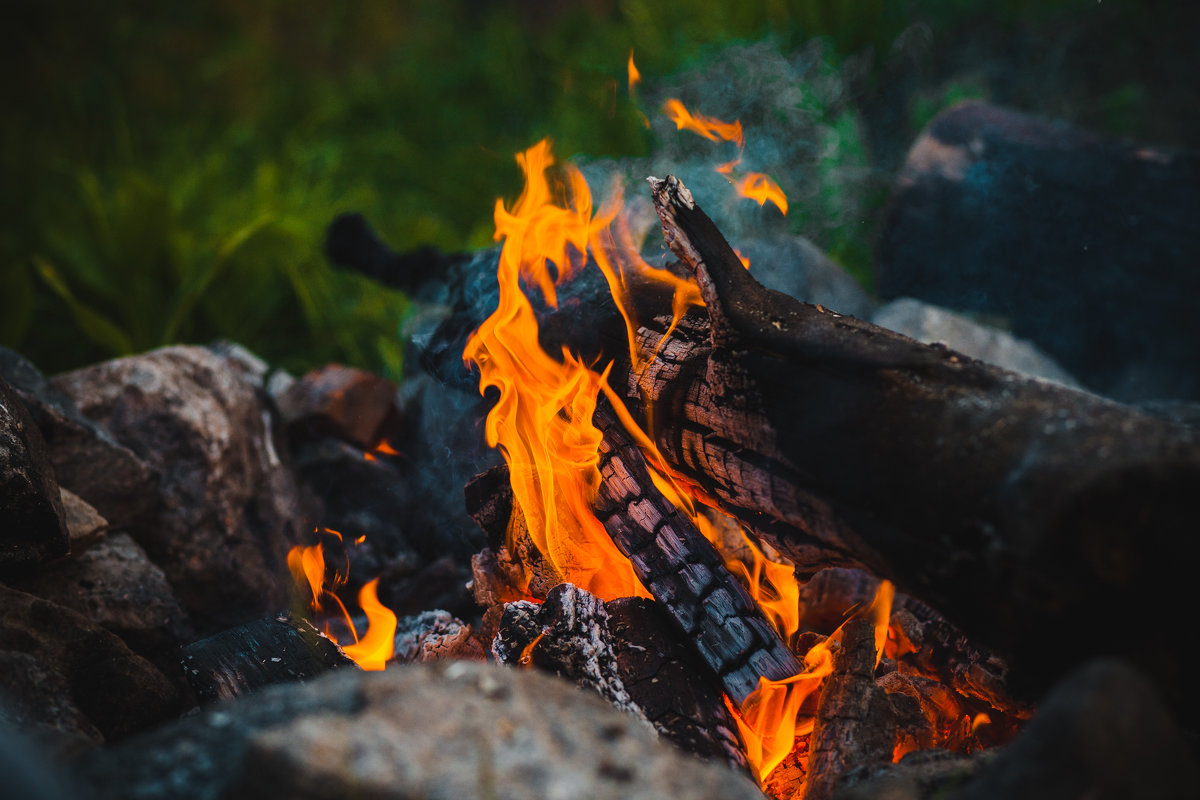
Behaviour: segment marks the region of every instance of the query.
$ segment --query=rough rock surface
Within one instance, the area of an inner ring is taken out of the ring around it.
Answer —
[[[145,552],[127,533],[114,533],[80,555],[52,566],[18,585],[22,590],[75,611],[116,634],[134,651],[151,659],[196,637],[191,622],[162,571],[149,560]]]
[[[1019,737],[959,791],[949,796],[956,800],[990,800],[1009,797],[1036,800],[1069,797],[1109,800],[1137,797],[1143,800],[1183,800],[1196,797],[1200,776],[1195,757],[1148,680],[1122,662],[1101,659],[1084,665],[1055,688],[1040,706],[1037,715]]]
[[[929,344],[940,343],[967,356],[1027,375],[1073,388],[1081,388],[1075,379],[1052,358],[1031,343],[1004,331],[981,324],[961,314],[911,298],[899,298],[878,309],[870,319],[873,323]]]
[[[290,435],[311,438],[327,435],[336,435],[367,450],[375,449],[384,433],[385,422],[396,419],[399,413],[396,405],[396,384],[363,370],[336,364],[329,364],[310,372],[293,382],[275,398]]]
[[[39,430],[19,397],[4,380],[0,378],[0,569],[8,571],[26,565],[40,563],[66,554],[69,549],[69,535],[65,524],[59,489],[51,463]]]
[[[96,509],[74,493],[60,486],[60,497],[70,541],[70,555],[77,557],[102,539],[109,529],[109,523]]]
[[[271,411],[240,360],[196,347],[171,347],[132,357],[102,363],[57,377],[53,384],[71,397],[84,414],[104,425],[123,443],[162,474],[158,489],[161,506],[141,516],[128,530],[161,568],[197,624],[204,630],[221,629],[286,606],[291,580],[284,560],[290,544],[306,525],[302,499],[289,470],[282,463]]]
[[[0,347],[0,377],[7,380],[28,408],[46,443],[59,485],[78,495],[95,508],[113,525],[122,525],[142,513],[156,502],[157,474],[148,464],[119,442],[102,426],[84,416],[69,397],[49,382],[32,363],[10,350]]]
[[[0,700],[11,720],[22,727],[56,730],[69,736],[98,740],[120,738],[162,721],[175,712],[179,701],[174,684],[150,663],[130,650],[118,637],[74,611],[23,592],[0,586]]]
[[[373,674],[341,670],[304,685],[272,688],[180,721],[152,734],[85,757],[78,764],[80,782],[92,787],[97,800],[124,798],[186,800],[221,797],[230,800],[275,796],[319,800],[348,797],[441,800],[499,799],[668,798],[683,800],[762,798],[751,781],[717,765],[699,763],[657,740],[640,722],[562,680],[533,672],[458,661],[431,665],[408,665]]]

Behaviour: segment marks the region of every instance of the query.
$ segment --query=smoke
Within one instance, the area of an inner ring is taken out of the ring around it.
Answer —
[[[869,196],[877,184],[868,163],[863,125],[851,100],[855,79],[862,74],[867,62],[853,59],[835,67],[826,44],[815,39],[794,53],[784,54],[772,39],[728,48],[695,68],[657,80],[650,75],[639,88],[640,104],[650,120],[654,143],[651,154],[645,158],[612,160],[578,160],[595,192],[602,194],[615,176],[625,183],[627,197],[645,196],[644,178],[672,174],[680,178],[735,246],[738,241],[790,233],[806,236],[824,250],[834,249],[841,234],[866,220]],[[668,98],[678,98],[690,111],[727,121],[740,120],[746,144],[735,173],[762,172],[777,181],[789,199],[787,218],[769,202],[763,207],[737,194],[727,178],[713,168],[739,156],[736,144],[710,141],[690,131],[680,130],[660,110]],[[653,215],[648,203],[636,203],[632,211],[640,224],[649,227],[644,215]]]

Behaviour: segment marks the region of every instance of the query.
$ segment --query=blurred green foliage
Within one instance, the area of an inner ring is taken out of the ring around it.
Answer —
[[[6,4],[0,35],[6,102],[0,112],[0,214],[0,343],[20,350],[49,372],[168,343],[233,338],[268,359],[295,370],[338,359],[398,377],[402,357],[397,330],[407,306],[404,296],[327,267],[320,248],[325,226],[341,211],[363,211],[397,250],[430,243],[451,252],[490,244],[493,198],[519,190],[512,154],[548,134],[561,155],[642,155],[650,143],[624,88],[625,59],[632,48],[644,76],[665,75],[694,63],[724,44],[772,35],[783,49],[826,36],[837,59],[871,49],[881,66],[894,41],[916,20],[941,32],[978,13],[966,0],[767,0],[722,4],[683,0],[584,0],[545,3],[532,0],[360,0],[338,3],[303,0],[90,3],[79,0],[22,0]],[[862,273],[869,262],[870,226],[864,223],[841,230],[824,246]],[[854,113],[841,111],[830,123],[845,133],[828,166],[871,162]],[[987,14],[1011,20],[1073,8],[1078,3],[999,0]],[[1136,111],[1136,90],[1111,96],[1110,114],[1123,120]],[[953,87],[911,115],[916,126],[962,92]],[[835,187],[821,195],[824,210],[836,209],[840,199]]]

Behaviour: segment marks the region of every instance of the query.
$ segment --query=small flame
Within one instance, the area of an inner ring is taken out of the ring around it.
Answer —
[[[751,172],[734,183],[736,191],[741,195],[756,201],[761,207],[768,201],[773,202],[786,217],[788,210],[788,204],[786,196],[777,183],[763,173]]]
[[[729,123],[700,114],[692,114],[678,99],[669,98],[664,105],[663,111],[676,125],[678,129],[692,131],[712,141],[734,141],[739,149],[737,158],[717,166],[715,170],[729,180],[739,195],[754,200],[762,207],[769,200],[786,216],[788,208],[786,195],[774,180],[762,173],[750,172],[740,178],[733,177],[734,169],[741,163],[744,146],[744,135],[740,120]]]
[[[364,636],[353,644],[342,647],[344,654],[358,664],[363,670],[372,671],[384,670],[386,662],[394,655],[394,640],[397,623],[397,616],[379,601],[377,593],[378,577],[363,586],[359,594],[359,604],[368,619],[368,627]]]
[[[641,80],[641,76],[639,71],[634,62],[633,53],[634,52],[631,48],[629,55],[627,64],[628,82],[628,89],[631,96],[635,94],[635,87]]]
[[[347,608],[336,592],[346,581],[346,576],[338,572],[328,573],[323,544],[319,542],[311,546],[296,545],[287,554],[287,562],[296,585],[307,589],[311,595],[309,605],[319,621],[324,617],[323,631],[336,645],[341,643],[334,629],[336,625],[348,631],[355,644],[342,647],[343,652],[365,670],[380,670],[393,653],[396,615],[379,602],[377,594],[378,578],[363,586],[359,596],[359,604],[367,618],[368,628],[361,641]],[[329,529],[320,529],[341,541],[343,537],[339,532]],[[365,536],[359,536],[355,544],[365,541]]]

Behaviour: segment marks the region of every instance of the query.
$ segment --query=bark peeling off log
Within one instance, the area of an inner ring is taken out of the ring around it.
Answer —
[[[1180,680],[1187,658],[1172,631],[1178,623],[1161,609],[1185,608],[1190,603],[1191,565],[1200,560],[1200,542],[1195,538],[1194,498],[1200,486],[1200,434],[1095,396],[1038,382],[764,289],[743,267],[711,222],[671,178],[653,184],[654,201],[670,248],[695,272],[707,305],[710,352],[698,345],[675,352],[674,378],[632,377],[654,403],[655,438],[673,465],[759,532],[769,531],[773,546],[797,561],[787,542],[793,537],[811,551],[814,538],[952,615],[966,632],[1013,654],[1014,679],[1022,677],[1031,696],[1085,654],[1112,650],[1111,629],[1140,629],[1144,634],[1121,651],[1155,671],[1173,701],[1182,699]],[[817,526],[806,518],[805,497],[815,497],[843,525]]]
[[[653,485],[643,454],[628,440],[611,412],[601,408],[594,419],[604,436],[600,450],[600,471],[602,478],[595,512],[616,545],[629,558],[638,576],[717,676],[729,697],[739,706],[753,690],[761,676],[777,681],[800,673],[801,665],[767,620],[758,605],[725,566],[720,555],[689,518],[666,499]]]

